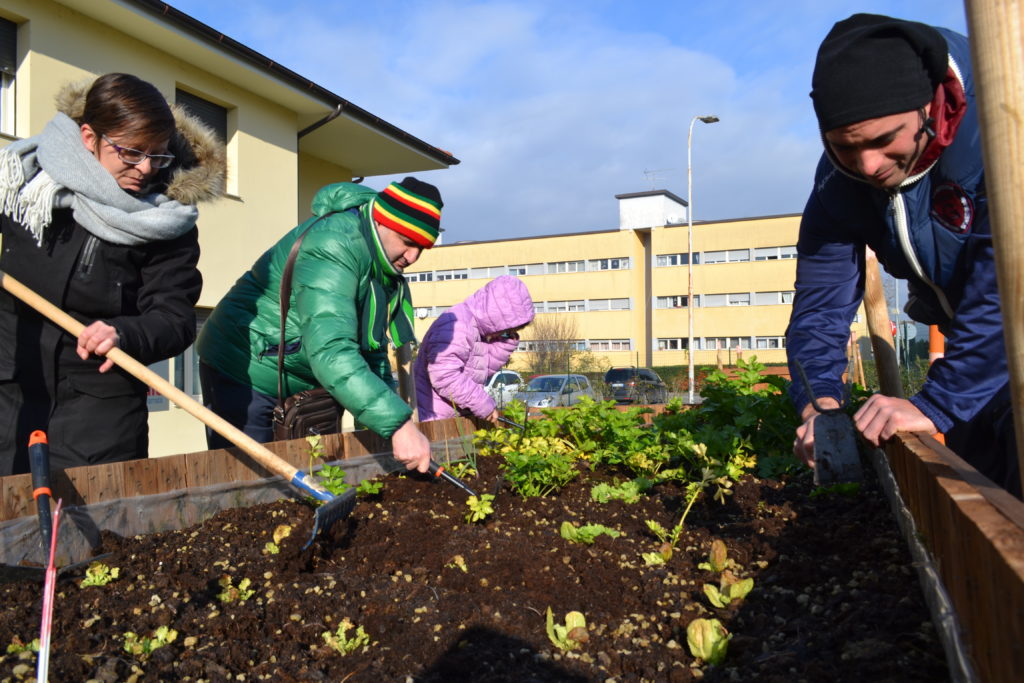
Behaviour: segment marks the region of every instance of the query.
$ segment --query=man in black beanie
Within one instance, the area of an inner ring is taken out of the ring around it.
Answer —
[[[920,391],[908,400],[875,395],[855,415],[856,426],[874,446],[899,431],[944,432],[949,446],[996,483],[1021,496],[1000,306],[985,190],[980,138],[967,38],[949,30],[878,15],[857,14],[835,24],[819,48],[812,81],[811,96],[825,148],[800,225],[795,301],[787,333],[787,349],[794,378],[798,360],[806,371],[814,394],[824,408],[840,405],[850,323],[864,295],[865,245],[873,250],[891,276],[908,280],[907,314],[919,322],[938,325],[946,337],[946,355],[933,364]],[[799,380],[792,385],[792,398],[805,421],[798,429],[793,452],[813,467],[813,421],[815,414],[807,388]]]

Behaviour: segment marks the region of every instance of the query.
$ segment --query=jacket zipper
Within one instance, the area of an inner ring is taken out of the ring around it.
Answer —
[[[893,210],[895,226],[902,250],[909,264],[919,279],[926,283],[935,293],[943,310],[951,320],[954,316],[954,312],[942,290],[925,274],[913,248],[909,233],[904,196],[901,192],[895,192],[891,198],[891,205]]]

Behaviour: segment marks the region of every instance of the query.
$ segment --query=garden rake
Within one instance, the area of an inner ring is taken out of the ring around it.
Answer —
[[[107,358],[136,378],[149,386],[241,449],[267,470],[281,476],[295,488],[321,502],[315,513],[312,534],[303,549],[308,548],[320,533],[325,532],[352,512],[356,498],[355,488],[337,496],[325,489],[309,474],[298,469],[158,375],[117,347],[105,354]],[[9,275],[0,271],[0,286],[76,338],[84,331],[84,325]]]

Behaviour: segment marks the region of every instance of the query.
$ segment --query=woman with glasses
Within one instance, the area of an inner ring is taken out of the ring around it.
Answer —
[[[0,291],[0,476],[29,471],[27,452],[28,435],[37,428],[47,432],[52,466],[58,468],[142,458],[148,455],[147,388],[102,356],[116,346],[146,365],[183,353],[195,336],[194,306],[201,290],[196,203],[221,195],[225,168],[224,147],[200,122],[172,109],[154,85],[128,74],[103,75],[91,84],[66,86],[57,97],[58,112],[40,134],[11,144],[0,151],[0,268],[87,326],[75,340],[4,291]]]

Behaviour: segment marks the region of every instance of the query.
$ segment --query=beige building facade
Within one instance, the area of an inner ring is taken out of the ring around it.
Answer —
[[[0,145],[39,133],[54,114],[54,96],[65,83],[90,79],[107,72],[128,71],[155,84],[169,100],[184,105],[218,131],[226,143],[229,163],[227,197],[200,207],[201,270],[205,282],[199,305],[200,321],[263,251],[308,214],[310,202],[317,189],[325,184],[369,176],[447,168],[459,161],[448,153],[421,140],[164,3],[151,0],[0,0]],[[201,423],[155,394],[150,405],[151,456],[206,449]],[[200,397],[196,359],[191,351],[152,368],[194,396]]]
[[[690,237],[686,201],[666,190],[619,195],[619,228],[614,230],[436,246],[407,271],[417,315],[416,332],[421,338],[438,315],[495,277],[506,274],[519,275],[531,292],[538,320],[556,318],[572,321],[567,326],[576,332],[568,341],[580,350],[589,350],[602,367],[625,365],[650,366],[683,365],[689,363],[690,319],[693,315],[693,359],[696,366],[734,362],[739,355],[766,363],[785,363],[785,334],[793,300],[799,214],[696,223],[692,227],[692,307],[690,303]],[[523,331],[523,342],[509,366],[528,367],[530,351],[540,343],[532,326]]]

